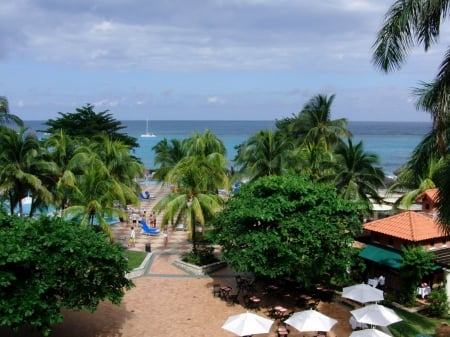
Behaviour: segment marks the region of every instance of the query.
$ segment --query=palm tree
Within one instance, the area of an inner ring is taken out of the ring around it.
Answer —
[[[126,197],[126,204],[137,204],[140,187],[135,178],[142,175],[144,171],[143,164],[130,155],[131,147],[121,141],[113,140],[111,136],[104,133],[96,137],[96,141],[90,144],[91,148],[107,168],[109,175],[121,185],[122,191]]]
[[[25,132],[28,130],[22,127],[18,132],[10,127],[0,126],[0,190],[6,191],[9,201],[11,215],[14,211],[14,209],[18,204],[20,217],[24,215],[23,212],[22,199],[31,193],[32,199],[33,200],[30,211],[30,216],[32,215],[37,203],[48,205],[52,200],[52,194],[42,181],[57,173],[56,165],[52,162],[46,160],[42,155],[42,151],[39,141],[35,135]]]
[[[426,170],[422,168],[420,171],[414,169],[415,164],[412,159],[403,169],[398,176],[398,180],[390,187],[389,191],[395,191],[402,190],[407,192],[398,200],[398,204],[409,208],[419,195],[429,189],[436,188],[440,173],[444,165],[445,161],[444,159],[430,158],[424,166],[426,166]],[[411,162],[412,166],[409,165]]]
[[[108,235],[112,241],[113,235],[111,228],[105,220],[105,216],[118,216],[123,217],[125,212],[115,207],[115,201],[125,202],[126,198],[122,192],[122,188],[118,182],[110,176],[106,167],[98,158],[94,158],[85,163],[85,170],[83,174],[78,176],[75,186],[70,196],[70,205],[63,211],[63,215],[80,222],[80,225],[85,226],[98,224],[103,231]]]
[[[386,72],[399,68],[404,64],[409,53],[414,46],[423,45],[426,52],[432,44],[437,43],[440,32],[441,21],[448,17],[450,1],[441,1],[425,0],[421,1],[409,0],[396,0],[386,15],[384,23],[377,36],[374,46],[373,62],[377,67]],[[433,129],[436,134],[437,148],[437,156],[442,157],[447,153],[448,143],[447,133],[449,114],[450,80],[450,50],[447,50],[437,75],[432,83],[423,84],[421,89],[415,90],[419,97],[418,107],[424,108],[432,114]],[[439,188],[440,202],[439,200],[440,220],[446,224],[450,233],[450,213],[446,208],[450,202],[450,195],[444,186],[450,186],[450,164],[445,164],[441,172],[443,176]]]
[[[347,137],[351,135],[347,128],[347,120],[344,118],[333,120],[331,118],[331,106],[336,95],[332,95],[329,97],[322,95],[317,95],[308,101],[300,113],[298,122],[305,131],[304,143],[305,142],[319,143],[323,138],[325,141],[327,146],[326,150],[330,150],[332,145],[339,143],[341,135]]]
[[[349,137],[347,144],[343,143],[339,144],[335,149],[334,178],[334,182],[340,195],[346,199],[363,201],[368,207],[371,203],[369,197],[377,201],[382,201],[378,193],[378,189],[384,185],[384,174],[381,168],[377,166],[378,162],[378,158],[375,154],[364,152],[362,141],[355,145]]]
[[[182,144],[183,142],[177,139],[171,139],[170,142],[165,138],[158,142],[152,149],[155,153],[155,158],[154,165],[160,165],[156,171],[154,177],[160,181],[164,181],[167,174],[185,155]]]
[[[68,170],[75,173],[75,183],[69,193],[70,205],[63,213],[75,219],[80,219],[82,225],[93,225],[96,221],[112,240],[112,233],[106,221],[104,216],[117,216],[121,217],[125,215],[123,211],[116,207],[118,202],[121,205],[133,204],[137,206],[139,187],[134,180],[137,174],[142,174],[143,170],[142,164],[134,160],[129,151],[130,146],[118,141],[111,140],[110,136],[102,135],[89,142],[85,140],[85,145],[77,147],[76,151],[67,166]]]
[[[196,251],[196,226],[199,225],[203,228],[206,220],[211,219],[216,212],[220,210],[223,200],[217,193],[218,189],[228,185],[228,181],[226,173],[226,161],[223,143],[207,130],[204,134],[195,133],[183,142],[183,151],[186,155],[179,161],[174,166],[165,176],[164,183],[176,186],[175,191],[158,202],[153,208],[157,213],[164,212],[162,223],[163,227],[173,220],[176,224],[185,221],[192,238],[194,254]]]
[[[16,124],[20,127],[24,126],[23,122],[19,117],[15,115],[10,113],[9,104],[7,98],[4,96],[0,96],[0,124],[5,124],[10,122],[14,122]]]
[[[288,166],[290,150],[294,149],[292,143],[282,137],[280,133],[277,133],[271,130],[263,130],[252,136],[244,143],[239,146],[237,154],[234,161],[240,168],[240,173],[248,178],[248,179],[253,180],[266,175],[280,175],[285,171]]]
[[[343,118],[334,120],[331,119],[331,106],[334,100],[335,94],[328,97],[320,94],[311,98],[304,106],[298,115],[277,122],[276,124],[279,131],[286,137],[297,144],[306,143],[319,144],[324,139],[327,145],[326,150],[330,151],[332,146],[339,142],[341,136],[348,137],[352,135],[347,129],[347,120]]]
[[[293,155],[296,159],[297,163],[296,166],[298,171],[302,173],[307,174],[314,180],[318,180],[323,178],[326,174],[329,164],[332,159],[332,153],[326,150],[327,147],[323,138],[319,143],[314,143],[310,142],[304,143],[299,146],[294,150]]]
[[[186,156],[207,156],[211,154],[216,153],[226,157],[226,148],[222,141],[215,136],[210,130],[206,130],[203,134],[197,132],[193,134],[183,142],[183,148]]]

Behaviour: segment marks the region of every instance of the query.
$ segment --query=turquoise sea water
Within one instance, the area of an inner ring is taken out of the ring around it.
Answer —
[[[140,146],[134,154],[142,160],[146,168],[154,167],[154,156],[152,147],[164,138],[170,139],[174,138],[181,139],[188,137],[194,132],[203,132],[207,129],[211,130],[215,135],[223,141],[227,149],[227,155],[230,165],[236,153],[235,147],[245,141],[249,137],[261,130],[275,127],[275,121],[149,121],[149,131],[157,135],[153,138],[141,138],[140,135],[146,131],[146,121],[121,121],[127,127],[123,131],[138,139]],[[419,122],[349,122],[348,126],[353,135],[354,141],[363,141],[365,151],[374,153],[379,156],[381,165],[385,171],[386,175],[391,175],[408,159],[411,152],[431,128],[431,123]],[[30,129],[35,131],[45,129],[40,121],[27,121],[26,124]]]

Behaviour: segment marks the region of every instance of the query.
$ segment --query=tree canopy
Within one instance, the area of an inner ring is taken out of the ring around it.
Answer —
[[[0,326],[18,328],[24,324],[29,324],[48,335],[53,324],[63,321],[61,308],[77,310],[86,309],[94,312],[101,300],[109,300],[118,306],[126,291],[134,284],[124,276],[128,270],[124,252],[120,245],[108,242],[104,233],[57,218],[42,217],[38,220],[0,215]]]
[[[44,131],[47,133],[56,133],[62,130],[68,135],[74,137],[85,137],[91,139],[105,133],[113,139],[135,148],[139,146],[136,138],[131,137],[124,133],[118,132],[126,127],[121,122],[116,120],[107,110],[97,113],[94,110],[94,106],[88,104],[81,108],[77,108],[76,112],[68,113],[59,112],[60,117],[56,119],[50,119],[44,123],[44,124],[50,127]]]
[[[306,286],[319,282],[323,284],[346,279],[352,253],[353,235],[362,229],[355,203],[340,198],[332,186],[311,181],[308,176],[267,176],[241,186],[238,191],[229,201],[226,208],[218,214],[215,223],[214,237],[223,248],[223,259],[238,271],[255,273],[256,275],[274,278],[282,276],[290,276]]]

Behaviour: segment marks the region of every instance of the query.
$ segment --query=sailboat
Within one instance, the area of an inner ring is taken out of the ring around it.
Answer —
[[[141,134],[141,137],[144,138],[149,138],[156,137],[156,135],[148,130],[148,120],[147,118],[146,125],[146,132],[145,134]]]

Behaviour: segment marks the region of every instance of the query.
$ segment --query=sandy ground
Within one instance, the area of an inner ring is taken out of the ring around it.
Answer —
[[[55,326],[50,336],[55,337],[70,337],[74,336],[93,337],[126,337],[161,336],[184,337],[201,337],[205,336],[230,337],[236,335],[221,328],[223,324],[230,315],[247,312],[241,303],[232,305],[212,295],[212,284],[231,285],[233,292],[236,288],[234,277],[237,274],[228,268],[223,269],[209,276],[193,276],[173,266],[172,262],[183,252],[191,248],[187,238],[187,232],[171,231],[167,248],[163,247],[162,236],[156,237],[138,236],[135,250],[144,250],[145,243],[150,242],[152,247],[152,256],[149,267],[144,276],[134,280],[136,287],[127,292],[120,307],[115,306],[108,302],[101,303],[96,313],[66,311],[64,323]],[[349,310],[340,304],[332,302],[321,302],[318,311],[339,320],[327,336],[334,337],[346,337],[350,335]],[[304,310],[295,306],[288,292],[281,292],[275,296],[264,295],[261,288],[256,293],[263,298],[261,308],[256,314],[267,316],[267,309],[279,304],[285,306],[290,311]],[[23,328],[17,334],[0,327],[0,336],[7,337],[41,336],[30,328]],[[130,229],[131,224],[124,223],[113,226],[117,236],[126,236]],[[157,199],[169,192],[154,186],[146,186],[143,190],[148,190],[155,195]],[[290,326],[290,337],[309,337],[317,333],[300,332]],[[151,206],[157,200],[143,201],[140,211],[151,211]],[[274,322],[270,333],[257,336],[275,336],[278,322]]]

